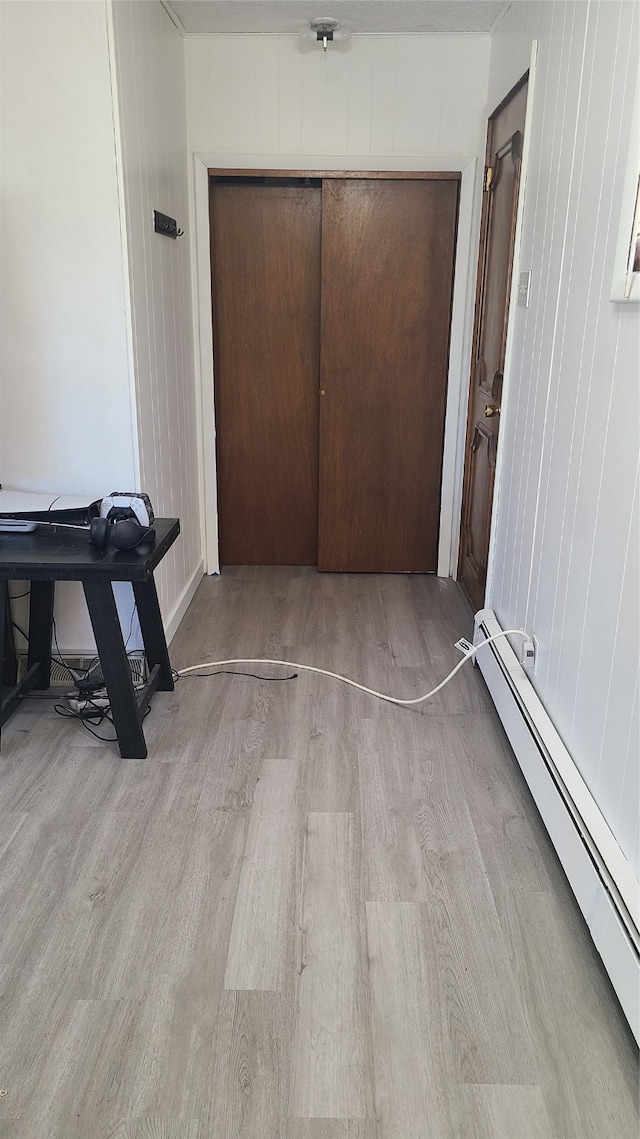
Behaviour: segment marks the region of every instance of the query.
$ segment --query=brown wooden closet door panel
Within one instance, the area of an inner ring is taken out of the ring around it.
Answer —
[[[222,564],[317,565],[318,427],[321,187],[212,184],[211,197],[211,239],[214,328],[215,387],[220,547]]]
[[[323,185],[322,290],[319,547],[319,569],[339,571],[404,571],[431,572],[436,571],[445,406],[459,181],[451,180],[326,180]]]

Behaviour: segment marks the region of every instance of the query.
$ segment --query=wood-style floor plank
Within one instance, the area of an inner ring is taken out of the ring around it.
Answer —
[[[290,1114],[295,1117],[364,1118],[372,1116],[368,994],[365,982],[365,953],[360,892],[360,839],[352,814],[312,813],[308,815],[302,882],[301,946],[290,1102]]]
[[[362,717],[352,712],[345,703],[343,693],[337,684],[320,693],[314,677],[300,673],[300,687],[308,694],[306,711],[302,711],[300,724],[306,728],[308,739],[305,763],[305,785],[307,796],[307,810],[314,812],[344,812],[359,815],[359,783],[358,750]],[[364,703],[367,697],[361,697],[360,708],[366,710]],[[327,730],[328,722],[332,727]]]
[[[293,681],[217,676],[181,679],[172,693],[156,693],[144,726],[148,759],[122,760],[113,744],[98,741],[40,701],[28,700],[3,729],[0,774],[0,1085],[0,1139],[638,1139],[638,1054],[593,944],[492,707],[480,674],[467,665],[439,698],[409,710],[396,708],[328,679],[301,672]],[[428,576],[321,575],[307,568],[239,568],[203,581],[170,649],[175,668],[233,656],[278,656],[322,666],[398,696],[416,696],[436,684],[460,658],[452,642],[471,631],[470,611],[454,583]],[[262,677],[287,675],[287,670],[251,668]]]
[[[554,1139],[555,1134],[550,1124],[541,1090],[537,1087],[510,1085],[469,1085],[459,1086],[454,1109],[454,1126],[458,1134],[466,1139],[492,1139],[496,1136],[512,1136],[516,1139]]]
[[[410,776],[406,749],[406,730],[413,714],[407,710],[390,707],[390,716],[372,721],[362,721],[357,749],[360,772],[361,817],[363,849],[363,879],[366,900],[418,901],[426,897],[421,851],[410,812],[405,809],[410,796]]]
[[[272,746],[263,761],[249,821],[247,838],[230,939],[224,982],[225,989],[282,991],[291,978],[287,973],[294,946],[294,928],[295,866],[300,857],[303,843],[299,786],[299,769],[294,749]]]
[[[596,1136],[600,1139],[625,1139],[640,1132],[638,1117],[639,1086],[636,1049],[599,958],[563,875],[557,886],[548,892],[516,891],[501,895],[500,916],[510,947],[515,977],[539,1074],[538,1079],[543,1095],[553,1138]]]
[[[537,1084],[537,1068],[527,1041],[527,1028],[487,875],[481,858],[458,767],[445,752],[435,764],[428,799],[412,801],[416,833],[422,852],[424,877],[428,898],[421,910],[433,948],[445,1019],[445,1033],[450,1047],[453,1066],[458,1083]]]
[[[327,1119],[294,1119],[288,1120],[288,1127],[283,1139],[379,1139],[380,1131],[376,1120],[358,1119],[354,1120],[342,1119],[331,1120]]]
[[[540,819],[519,767],[515,764],[507,737],[491,713],[472,713],[444,718],[441,723],[440,754],[455,760],[455,767],[461,779],[461,793],[470,815],[489,880],[500,879],[508,889],[546,891],[551,888],[550,877],[555,859],[549,839],[540,826]]]
[[[527,1027],[486,875],[478,864],[479,858],[473,847],[449,847],[441,841],[432,842],[433,817],[429,808],[422,802],[416,810],[416,824],[424,838],[424,866],[431,898],[421,911],[434,949],[434,962],[444,1007],[444,1031],[450,1050],[453,1069],[457,1083],[538,1084],[538,1069],[528,1043]]]
[[[400,1139],[419,1134],[452,1135],[451,1104],[452,1083],[442,1028],[441,1000],[430,964],[418,903],[384,902],[366,902],[369,973],[371,993],[375,1107],[383,1139]]]
[[[202,1135],[238,1137],[249,1139],[284,1135],[287,1123],[287,1101],[291,1060],[292,1017],[289,997],[281,993],[253,991],[223,993],[216,1035],[225,1045],[211,1050],[210,1104],[202,1114]]]
[[[203,1134],[199,1122],[186,1119],[173,1119],[150,1117],[125,1121],[121,1121],[105,1135],[105,1139],[203,1139]]]
[[[259,802],[252,813],[245,855],[234,915],[223,987],[229,990],[259,990],[280,991],[287,982],[287,962],[291,954],[293,926],[291,921],[295,851],[298,833],[296,814],[291,808],[264,807]]]

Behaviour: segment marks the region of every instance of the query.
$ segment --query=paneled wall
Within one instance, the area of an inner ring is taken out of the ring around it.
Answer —
[[[0,429],[3,480],[24,489],[70,493],[103,493],[105,481],[134,478],[135,463],[129,413],[130,396],[122,286],[123,276],[104,7],[63,1],[58,3],[10,1],[1,7],[2,80],[2,414]],[[102,434],[112,441],[109,450],[95,446]]]
[[[174,242],[151,233],[152,208],[174,215],[186,229],[188,204],[183,42],[158,0],[80,3],[9,0],[0,6],[2,25],[2,372],[0,390],[0,478],[7,486],[98,497],[114,489],[146,487],[158,513],[180,515],[183,535],[159,570],[160,602],[171,633],[201,566],[196,411],[188,238]],[[92,650],[94,642],[80,587],[60,585],[55,603],[61,651]],[[123,625],[128,630],[131,611],[130,588],[117,590]],[[126,245],[123,249],[122,217],[126,218]]]
[[[182,536],[164,560],[156,574],[163,613],[171,631],[202,571],[198,479],[198,439],[194,374],[189,235],[175,240],[153,233],[153,208],[176,218],[182,230],[188,231],[187,155],[183,41],[158,0],[115,0],[112,6],[119,121],[133,335],[133,347],[142,487],[149,493],[157,514],[181,517]]]
[[[638,674],[639,586],[638,477],[640,372],[638,306],[612,304],[609,299],[636,76],[640,12],[635,4],[612,0],[602,3],[515,2],[493,37],[490,75],[490,107],[496,105],[527,66],[532,38],[540,42],[530,133],[530,158],[519,270],[532,269],[531,305],[515,311],[512,360],[508,375],[501,440],[502,453],[489,601],[504,626],[524,627],[538,636],[541,648],[533,682],[627,857],[638,872]]]
[[[12,1],[0,3],[2,195],[1,205],[0,480],[7,487],[44,492],[82,494],[92,498],[137,481],[137,446],[131,417],[132,395],[125,314],[124,281],[105,11],[104,3]],[[61,648],[91,650],[94,642],[80,585],[64,583],[56,591],[56,616]]]
[[[353,36],[348,52],[314,50],[300,53],[295,36],[220,35],[201,37],[193,36],[186,39],[188,130],[190,151],[243,154],[338,155],[474,155],[482,152],[483,119],[490,40],[487,36]]]

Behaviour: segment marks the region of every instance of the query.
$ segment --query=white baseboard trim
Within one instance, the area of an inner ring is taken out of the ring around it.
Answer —
[[[165,622],[165,634],[168,646],[171,642],[204,575],[204,562],[201,560],[189,580],[169,617]]]
[[[511,646],[504,638],[478,651],[477,660],[498,713],[522,771],[636,1040],[640,1043],[640,966],[637,913],[638,883],[628,863],[607,827],[595,803]],[[500,626],[491,610],[482,610],[476,617],[476,641],[500,631]]]

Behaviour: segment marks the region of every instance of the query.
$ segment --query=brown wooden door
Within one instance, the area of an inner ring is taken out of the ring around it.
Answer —
[[[323,185],[319,552],[319,569],[338,571],[436,571],[445,406],[459,180],[326,179]]]
[[[214,183],[211,192],[211,241],[214,330],[216,434],[220,552],[222,564],[317,565],[318,469],[318,425],[321,185]]]
[[[324,179],[228,178],[211,180],[211,233],[219,524],[221,564],[310,564],[326,570],[436,571],[445,406],[459,175],[426,175],[418,179],[331,177]]]
[[[490,532],[506,341],[527,92],[526,76],[489,120],[486,159],[488,173],[485,180],[475,317],[473,361],[470,386],[459,564],[459,577],[475,611],[481,609],[484,603],[490,536]]]

